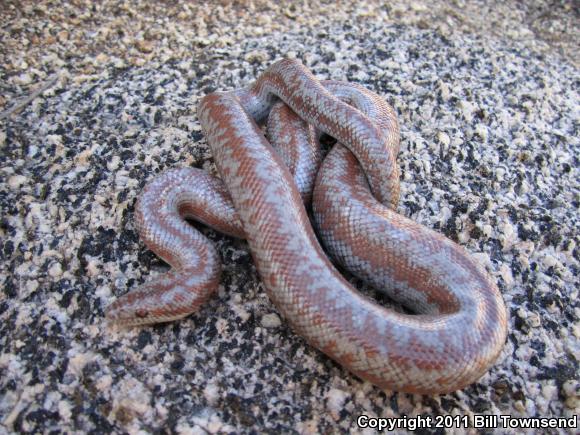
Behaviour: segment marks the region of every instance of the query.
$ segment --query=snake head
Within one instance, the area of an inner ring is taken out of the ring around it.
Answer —
[[[134,326],[150,324],[162,321],[156,312],[155,308],[148,298],[152,292],[144,292],[141,287],[124,295],[116,300],[106,308],[105,316],[110,323],[121,326]]]
[[[121,326],[134,326],[173,321],[184,317],[197,311],[200,307],[217,288],[219,281],[219,267],[215,272],[205,276],[194,275],[193,270],[186,269],[180,270],[172,270],[134,289],[120,297],[107,307],[105,314],[108,322]]]

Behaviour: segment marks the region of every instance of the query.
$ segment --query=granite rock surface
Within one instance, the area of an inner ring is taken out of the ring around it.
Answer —
[[[140,0],[132,2],[5,2],[0,22],[0,431],[58,433],[320,433],[375,433],[357,426],[358,415],[381,417],[508,415],[520,417],[571,417],[579,413],[578,356],[580,352],[578,177],[580,77],[574,54],[578,48],[578,13],[570,3],[522,5],[518,2],[488,3],[455,1],[324,4],[314,7],[264,2],[161,4]],[[250,82],[271,63],[283,57],[297,57],[320,78],[357,82],[385,97],[397,111],[401,128],[401,213],[456,240],[480,260],[496,280],[509,310],[509,337],[497,364],[476,384],[453,394],[431,397],[382,391],[350,374],[294,334],[266,296],[245,242],[201,229],[217,245],[224,264],[220,290],[198,314],[181,321],[153,327],[119,329],[105,323],[103,309],[116,297],[168,268],[139,241],[133,221],[135,201],[145,183],[167,168],[194,166],[216,171],[196,117],[196,104],[207,92],[237,88]],[[464,433],[464,429],[430,429],[419,433]],[[516,430],[497,429],[501,433],[522,433]]]

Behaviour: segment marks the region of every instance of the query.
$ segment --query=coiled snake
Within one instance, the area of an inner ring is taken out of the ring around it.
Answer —
[[[229,235],[246,238],[268,295],[296,332],[317,348],[360,377],[386,389],[429,394],[444,393],[459,389],[477,380],[496,359],[504,343],[507,331],[506,310],[500,293],[486,272],[459,245],[395,212],[399,194],[399,178],[395,159],[398,151],[399,129],[393,109],[379,97],[358,85],[334,82],[320,82],[297,60],[284,60],[274,63],[247,89],[229,92],[215,92],[203,98],[198,108],[198,116],[222,180],[193,168],[169,170],[145,187],[135,211],[138,230],[146,245],[173,267],[168,273],[122,296],[108,308],[107,317],[120,324],[135,325],[179,319],[195,311],[215,290],[219,281],[219,256],[210,242],[184,220],[191,217]],[[320,246],[304,206],[311,200],[315,225],[326,251],[342,266],[418,314],[409,315],[387,309],[357,292],[335,269]],[[321,164],[317,141],[318,132],[324,132],[338,141]],[[271,145],[257,125],[270,114],[268,129]]]

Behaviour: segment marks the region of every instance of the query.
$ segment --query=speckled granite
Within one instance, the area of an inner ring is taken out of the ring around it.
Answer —
[[[111,2],[96,6],[45,2],[8,7],[2,17],[0,81],[0,208],[0,432],[82,432],[271,433],[364,432],[355,425],[359,414],[383,417],[453,415],[574,416],[579,412],[578,354],[580,334],[578,224],[579,72],[570,55],[571,38],[558,45],[529,26],[509,25],[521,3],[511,1],[496,9],[476,3],[410,3],[329,5],[306,10],[294,6],[266,4],[185,6]],[[319,77],[358,82],[383,95],[397,109],[401,126],[402,213],[457,240],[483,262],[496,279],[509,309],[510,334],[500,361],[477,384],[454,394],[432,397],[383,392],[353,376],[307,344],[287,327],[265,295],[245,243],[203,230],[218,246],[225,266],[219,293],[196,315],[169,325],[123,330],[106,326],[102,309],[119,294],[167,268],[138,241],[132,219],[135,200],[142,186],[163,169],[187,165],[215,169],[194,112],[199,98],[211,90],[236,88],[254,79],[270,62],[285,56],[299,57]],[[552,12],[556,24],[578,24],[576,13],[565,2]],[[56,74],[58,80],[41,95],[14,111],[9,110]],[[537,1],[538,12],[548,6]],[[432,428],[421,433],[444,433]]]

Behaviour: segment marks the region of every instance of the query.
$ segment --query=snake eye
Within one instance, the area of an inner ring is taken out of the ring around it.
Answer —
[[[145,318],[149,316],[149,312],[145,310],[138,310],[135,312],[135,316],[139,318]]]

